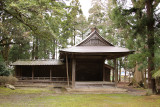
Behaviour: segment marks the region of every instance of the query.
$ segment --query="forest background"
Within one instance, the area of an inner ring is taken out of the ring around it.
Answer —
[[[101,35],[114,45],[127,48],[131,50],[135,50],[135,53],[123,58],[119,58],[117,63],[120,75],[122,67],[126,71],[127,71],[134,75],[134,83],[138,85],[140,82],[146,87],[152,88],[152,92],[156,92],[156,80],[160,75],[160,29],[160,1],[158,0],[107,0],[92,0],[92,5],[89,11],[89,15],[87,19],[83,14],[79,0],[32,0],[0,0],[0,61],[4,63],[2,65],[0,68],[0,75],[8,75],[10,74],[8,66],[10,63],[22,59],[53,59],[58,57],[58,50],[70,46],[74,45],[86,37],[90,30],[90,28],[97,27]],[[112,65],[114,63],[112,61],[108,61],[108,64]],[[148,73],[148,86],[146,80],[146,76]]]

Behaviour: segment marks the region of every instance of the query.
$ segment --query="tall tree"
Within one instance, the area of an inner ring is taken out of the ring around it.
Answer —
[[[155,83],[155,79],[152,78],[152,74],[151,72],[155,69],[154,65],[155,65],[154,61],[155,55],[154,56],[155,50],[155,27],[153,26],[156,26],[155,19],[154,15],[156,15],[160,13],[156,11],[157,7],[160,2],[159,0],[135,0],[131,0],[132,6],[128,7],[126,7],[127,1],[125,2],[118,1],[114,0],[116,4],[113,6],[115,6],[113,10],[112,9],[113,15],[112,13],[112,18],[118,27],[124,30],[124,29],[128,29],[126,30],[130,31],[130,37],[127,38],[129,38],[136,43],[137,47],[134,48],[141,54],[137,54],[137,56],[143,56],[139,59],[144,59],[146,60],[141,60],[142,63],[146,61],[148,59],[147,63],[148,65],[148,70],[149,80],[148,84],[149,88],[152,88],[152,92],[154,93],[156,92]],[[141,47],[138,47],[139,46]],[[137,59],[138,61],[138,58]]]
[[[55,39],[57,35],[55,34],[57,34],[54,30],[60,27],[52,23],[50,24],[51,21],[46,17],[51,17],[52,21],[56,23],[62,18],[60,18],[66,10],[64,9],[66,6],[64,2],[46,0],[38,1],[32,0],[28,1],[24,0],[18,0],[14,1],[10,0],[1,0],[0,3],[1,7],[0,8],[0,31],[1,29],[0,36],[0,41],[1,51],[2,55],[6,62],[8,59],[9,48],[13,48],[9,45],[14,44],[19,44],[19,47],[24,46],[21,44],[27,43],[26,40],[30,39],[29,43],[30,42],[33,42],[33,50],[32,54],[34,60],[35,57],[44,56],[45,59],[45,53],[49,54],[50,52],[45,52],[49,50],[48,48],[44,53],[38,53],[42,46],[43,44],[43,50],[46,45],[49,49],[53,49],[49,47],[54,45],[49,45],[53,42],[51,40]],[[55,26],[56,28],[55,29],[50,26]],[[59,20],[57,22],[56,18],[57,20],[59,16]],[[44,43],[44,39],[45,40],[46,43]],[[51,41],[50,42],[46,42],[47,41]],[[52,54],[54,54],[53,52],[52,50]],[[58,29],[57,32],[59,31]]]
[[[89,27],[88,21],[87,21],[85,16],[84,15],[80,15],[76,20],[77,20],[77,32],[78,34],[81,38],[83,40],[86,32],[88,31]]]
[[[100,0],[101,1],[97,0],[92,0],[92,6],[89,10],[89,15],[88,20],[90,24],[90,28],[95,27],[96,27],[102,32],[102,36],[105,36],[105,34],[103,33],[106,29],[106,20],[107,14],[106,14],[104,6],[102,4],[104,3]]]

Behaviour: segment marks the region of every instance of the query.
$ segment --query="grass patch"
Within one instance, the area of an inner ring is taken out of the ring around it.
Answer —
[[[0,106],[7,107],[17,107],[21,106],[26,107],[31,106],[36,107],[34,106],[60,107],[159,107],[160,103],[160,96],[155,96],[157,95],[151,96],[137,96],[126,94],[56,94],[52,92],[48,89],[34,88],[28,88],[12,90],[4,88],[0,88]],[[7,92],[7,96],[6,94],[3,94]]]
[[[72,95],[64,95],[52,96],[48,96],[40,98],[36,98],[29,104],[33,105],[35,104],[41,106],[41,104],[45,104],[46,106],[61,107],[104,107],[108,106],[115,107],[125,107],[123,106],[130,107],[138,107],[147,106],[145,107],[155,106],[155,107],[160,104],[159,99],[160,97],[157,98],[151,101],[148,99],[146,99],[146,96],[136,96],[124,94],[88,94],[78,95],[74,94]]]
[[[40,88],[25,88],[13,90],[3,87],[0,87],[0,95],[6,95],[19,94],[36,94],[46,92],[50,92],[50,90],[49,90],[42,88],[44,89]]]

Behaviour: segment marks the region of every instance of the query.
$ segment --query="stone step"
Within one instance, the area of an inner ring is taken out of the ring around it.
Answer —
[[[66,88],[68,92],[73,93],[96,93],[94,94],[98,93],[96,94],[105,93],[125,93],[129,90],[125,89],[119,88],[76,88],[74,89],[70,88]]]

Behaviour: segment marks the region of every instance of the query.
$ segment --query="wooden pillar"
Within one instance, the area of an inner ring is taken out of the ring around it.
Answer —
[[[116,61],[117,62],[115,58],[114,61],[114,65],[115,77],[115,85],[117,88],[118,78],[118,74],[117,65]]]
[[[14,66],[14,75],[13,76],[17,77],[17,68],[18,67]]]
[[[72,88],[75,88],[75,74],[76,66],[76,62],[75,57],[73,57],[72,62]]]
[[[32,68],[32,81],[34,78],[34,65]]]
[[[67,78],[68,88],[69,86],[69,79],[68,66],[68,57],[66,53],[66,68]]]
[[[105,68],[105,64],[103,64],[103,81],[107,80],[106,79]]]
[[[22,77],[21,73],[22,69],[20,65],[19,77]]]
[[[50,67],[50,81],[52,81],[52,67]]]
[[[116,81],[115,80],[115,71],[116,70],[112,69],[112,82]]]

